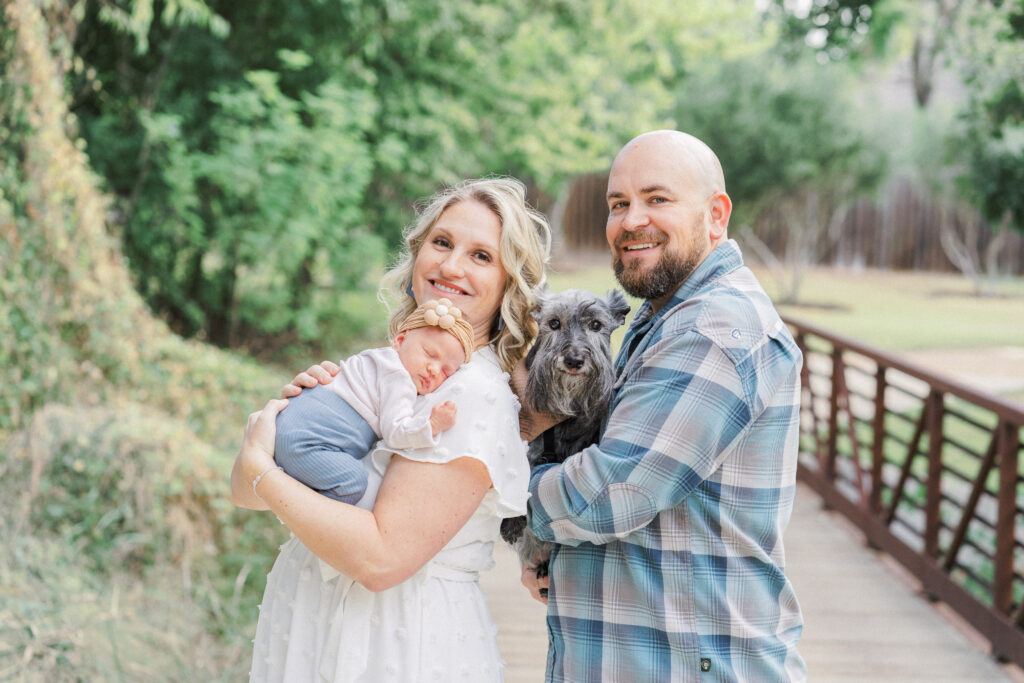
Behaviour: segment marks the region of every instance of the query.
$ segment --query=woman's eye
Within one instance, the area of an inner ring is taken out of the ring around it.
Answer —
[[[602,323],[597,320],[593,320],[589,325],[590,329],[594,331],[600,331],[602,328]]]
[[[549,321],[548,325],[550,329],[555,330],[559,329],[561,326],[560,320],[556,319],[553,319]]]
[[[489,254],[485,252],[477,252],[476,257],[481,261],[489,263],[492,260]]]
[[[438,246],[446,248],[450,246],[450,244],[448,240],[444,238],[438,237],[433,240],[433,243]]]
[[[628,203],[624,201],[620,201],[612,204],[611,209],[614,210],[619,208],[623,208],[629,205],[628,204]]]

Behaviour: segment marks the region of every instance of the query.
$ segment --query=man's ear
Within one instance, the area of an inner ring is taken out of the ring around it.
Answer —
[[[401,346],[403,344],[406,337],[406,330],[398,334],[395,338],[392,343],[392,348],[397,351]]]
[[[732,202],[728,195],[724,192],[718,192],[709,200],[709,237],[712,242],[716,242],[725,236],[732,210]]]

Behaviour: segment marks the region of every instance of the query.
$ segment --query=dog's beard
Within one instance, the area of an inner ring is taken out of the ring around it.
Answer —
[[[610,365],[589,368],[586,372],[578,374],[569,374],[549,365],[540,372],[541,368],[536,368],[527,375],[527,394],[530,398],[530,405],[532,409],[565,417],[574,417],[595,412],[607,398],[613,377]]]
[[[621,255],[621,247],[617,244],[613,267],[616,278],[625,290],[632,296],[645,299],[659,299],[675,291],[693,272],[705,258],[709,245],[706,234],[701,231],[703,220],[698,220],[692,228],[690,239],[683,250],[669,250],[667,246],[660,258],[651,268],[644,268],[639,259],[634,259],[629,267],[624,264]],[[623,236],[619,239],[644,240],[646,236],[641,233],[635,233]]]

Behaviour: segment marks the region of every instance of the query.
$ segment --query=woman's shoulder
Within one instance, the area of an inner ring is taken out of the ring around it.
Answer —
[[[497,355],[490,346],[485,346],[475,351],[471,357],[470,361],[462,366],[461,370],[466,371],[470,374],[491,377],[504,376],[507,380],[508,374],[502,369]]]
[[[510,376],[501,367],[497,356],[489,346],[475,351],[469,362],[464,365],[440,386],[437,392],[446,398],[457,399],[459,395],[469,392],[476,394],[484,393],[489,404],[494,405],[499,402],[513,408],[518,412],[520,405],[509,384]]]

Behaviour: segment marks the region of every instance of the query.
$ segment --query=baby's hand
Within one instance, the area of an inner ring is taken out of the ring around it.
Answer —
[[[432,433],[435,437],[439,432],[450,429],[454,425],[457,409],[456,404],[449,400],[434,406],[431,411],[430,422],[432,429]]]

